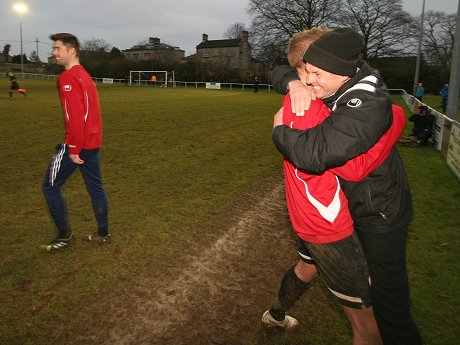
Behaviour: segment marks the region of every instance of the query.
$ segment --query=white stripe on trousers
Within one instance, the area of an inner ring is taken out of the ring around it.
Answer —
[[[51,162],[49,181],[50,185],[53,186],[58,172],[60,168],[62,159],[65,152],[66,144],[62,144],[60,151],[59,151],[54,155],[52,163]]]

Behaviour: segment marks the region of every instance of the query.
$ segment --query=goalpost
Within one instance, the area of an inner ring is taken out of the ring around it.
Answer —
[[[170,86],[175,87],[174,71],[139,71],[131,70],[129,76],[129,86],[141,86],[152,85],[151,76],[155,75],[157,79],[156,82],[156,86],[161,87],[166,87]]]

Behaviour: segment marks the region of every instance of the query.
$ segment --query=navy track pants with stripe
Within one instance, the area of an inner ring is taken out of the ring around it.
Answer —
[[[70,227],[66,203],[62,195],[62,188],[67,180],[77,168],[79,169],[83,177],[88,192],[90,196],[94,212],[98,225],[98,232],[101,234],[107,234],[108,230],[108,203],[103,188],[100,170],[99,155],[99,149],[86,150],[84,149],[79,153],[80,158],[86,162],[82,165],[77,165],[70,159],[67,145],[63,144],[59,144],[48,168],[43,185],[44,194],[52,217],[58,231],[58,235],[65,236],[70,233]]]

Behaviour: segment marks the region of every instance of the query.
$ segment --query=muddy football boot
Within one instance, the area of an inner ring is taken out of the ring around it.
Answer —
[[[284,320],[280,321],[278,321],[272,317],[272,316],[269,312],[269,310],[266,310],[262,317],[262,323],[270,327],[278,327],[283,328],[286,330],[291,330],[295,328],[299,323],[296,319],[286,314]]]
[[[60,236],[57,237],[48,244],[46,245],[42,245],[41,248],[48,252],[55,252],[66,248],[71,244],[73,235],[71,233],[68,237],[64,237]]]
[[[87,235],[83,236],[85,241],[101,244],[110,244],[112,241],[110,235],[110,234],[103,236],[100,235],[96,232],[93,233],[89,235]]]

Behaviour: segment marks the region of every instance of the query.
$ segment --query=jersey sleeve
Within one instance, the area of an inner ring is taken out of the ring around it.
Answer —
[[[284,95],[288,94],[288,85],[290,81],[296,80],[300,80],[297,74],[296,69],[288,65],[279,65],[274,68],[272,72],[273,87],[275,91]]]
[[[343,166],[330,169],[331,172],[344,179],[353,182],[358,182],[362,180],[366,177],[381,164],[386,160],[397,141],[400,137],[404,129],[406,123],[404,110],[400,106],[392,105],[393,120],[390,129],[381,137],[377,143],[366,152],[346,162]]]
[[[85,118],[87,115],[87,99],[85,99],[84,94],[78,79],[70,75],[65,74],[60,76],[59,81],[60,94],[66,125],[66,129],[67,143],[69,147],[69,152],[72,154],[79,154],[84,144],[84,136]]]

